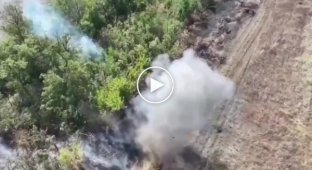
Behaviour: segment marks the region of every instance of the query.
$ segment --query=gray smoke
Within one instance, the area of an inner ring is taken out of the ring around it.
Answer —
[[[170,99],[160,104],[150,104],[138,97],[133,100],[136,111],[144,114],[148,121],[138,128],[137,133],[136,142],[142,147],[143,151],[149,154],[152,158],[158,160],[177,153],[189,144],[192,132],[199,130],[211,124],[216,118],[218,108],[222,105],[224,101],[233,98],[235,87],[234,83],[217,72],[212,70],[203,60],[195,56],[194,50],[188,50],[184,52],[183,57],[170,63],[169,55],[160,55],[153,63],[154,66],[163,66],[170,72],[174,80],[175,84],[174,92]],[[170,89],[166,86],[151,94],[147,97],[159,99],[166,95]],[[156,79],[170,83],[168,78],[164,73],[154,72],[150,76]]]
[[[67,35],[71,37],[70,43],[71,47],[79,51],[86,56],[95,58],[101,56],[102,52],[102,48],[97,44],[88,36],[84,35],[60,14],[57,10],[45,3],[38,0],[25,0],[22,4],[23,12],[24,17],[30,21],[32,25],[32,33],[40,37],[46,37],[51,39],[55,39],[59,37],[65,36]]]

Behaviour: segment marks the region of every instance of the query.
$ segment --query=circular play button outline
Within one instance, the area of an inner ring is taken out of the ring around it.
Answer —
[[[140,74],[137,80],[137,90],[141,98],[145,101],[149,103],[155,104],[159,104],[164,102],[170,98],[173,92],[174,88],[174,82],[173,78],[170,73],[170,72],[163,68],[158,66],[152,66],[150,67],[149,67],[143,70]],[[164,72],[168,74],[171,80],[171,90],[168,96],[164,99],[160,101],[151,101],[145,98],[141,93],[139,87],[139,83],[142,76],[146,71],[150,70],[152,69],[160,69],[164,71]]]

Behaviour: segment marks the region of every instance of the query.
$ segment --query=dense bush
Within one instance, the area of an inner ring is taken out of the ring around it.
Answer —
[[[103,0],[54,0],[55,7],[68,19],[82,31],[100,43],[104,49],[104,54],[97,59],[91,60],[71,48],[69,43],[70,37],[59,37],[55,40],[36,37],[30,34],[28,23],[22,16],[22,12],[16,7],[9,6],[2,19],[5,23],[3,30],[10,36],[7,41],[0,43],[0,135],[8,135],[13,138],[13,143],[24,152],[20,159],[7,166],[12,169],[53,169],[57,170],[78,169],[83,161],[82,147],[77,144],[59,150],[50,135],[61,135],[88,128],[90,124],[103,125],[103,117],[114,115],[127,107],[129,101],[136,93],[136,81],[138,76],[151,62],[158,54],[165,53],[175,54],[182,50],[178,40],[188,18],[194,11],[203,9],[214,8],[215,4],[213,0]]]
[[[129,100],[131,96],[131,86],[125,78],[115,78],[111,80],[110,80],[107,86],[99,91],[97,95],[98,104],[101,110],[106,111],[112,112],[122,110],[125,106],[125,102]]]
[[[67,148],[62,148],[60,151],[59,161],[61,166],[66,170],[77,170],[81,169],[81,166],[84,159],[83,157],[83,153],[82,146],[78,144],[74,144]]]
[[[125,107],[125,103],[133,93],[135,88],[136,78],[144,67],[148,66],[152,59],[159,54],[169,52],[174,53],[178,45],[177,40],[182,29],[185,21],[191,12],[201,7],[200,1],[194,0],[190,1],[180,0],[169,0],[165,1],[158,1],[146,7],[146,10],[132,16],[127,20],[123,22],[118,22],[114,25],[110,25],[106,28],[104,33],[109,40],[108,42],[107,59],[107,71],[111,77],[124,77],[120,79],[124,79],[124,84],[129,86],[127,93],[120,93],[115,81],[106,81],[107,86],[104,89],[99,91],[97,95],[98,104],[101,110],[116,111]]]
[[[0,113],[0,126],[7,131],[11,129],[27,128],[33,124],[42,129],[48,129],[48,132],[56,132],[60,130],[70,131],[83,128],[88,122],[86,110],[90,109],[104,113],[100,117],[125,109],[130,99],[136,94],[136,80],[141,71],[149,65],[153,58],[159,54],[167,52],[174,54],[180,49],[178,41],[180,32],[184,29],[184,25],[190,14],[197,10],[205,9],[209,6],[214,5],[213,1],[189,0],[161,0],[155,1],[147,0],[54,0],[54,5],[74,24],[97,41],[104,41],[105,57],[92,61],[70,48],[69,37],[61,37],[56,40],[51,40],[35,37],[31,35],[27,24],[18,8],[12,6],[8,7],[5,17],[6,24],[4,28],[11,38],[0,45],[0,91],[2,95],[1,105],[3,108],[12,107]],[[6,105],[4,101],[12,100],[12,96],[16,96],[12,105]],[[84,109],[86,104],[89,109]]]
[[[55,5],[74,23],[80,26],[83,31],[94,37],[98,36],[99,32],[102,28],[115,23],[118,21],[122,21],[135,12],[141,11],[153,0],[66,0],[68,1],[60,0],[55,0]]]
[[[92,102],[92,97],[95,93],[96,86],[95,79],[96,74],[93,73],[94,69],[97,69],[97,63],[93,63],[82,58],[74,51],[70,51],[67,47],[67,40],[60,40],[56,42],[45,39],[39,39],[31,36],[26,38],[22,44],[18,44],[10,41],[0,45],[1,50],[0,53],[1,62],[0,71],[0,79],[3,83],[5,93],[8,97],[18,93],[19,99],[15,103],[23,113],[29,113],[37,126],[56,130],[60,128],[61,124],[65,123],[75,129],[82,127],[84,123],[84,119],[78,108],[79,102]]]

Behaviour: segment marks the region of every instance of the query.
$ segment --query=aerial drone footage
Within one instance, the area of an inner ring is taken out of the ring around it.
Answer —
[[[7,170],[249,170],[283,170],[287,169],[302,170],[312,169],[312,0],[0,0],[0,169]]]

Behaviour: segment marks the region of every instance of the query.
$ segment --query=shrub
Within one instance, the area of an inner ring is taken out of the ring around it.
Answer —
[[[118,77],[111,80],[107,83],[107,86],[97,92],[97,102],[100,109],[99,110],[112,112],[120,110],[124,108],[127,101],[130,99],[132,92],[128,82],[126,78],[122,77]]]
[[[82,146],[79,144],[74,144],[67,148],[64,148],[60,149],[59,160],[60,164],[64,169],[73,170],[79,170],[84,159],[83,157],[83,153]]]

